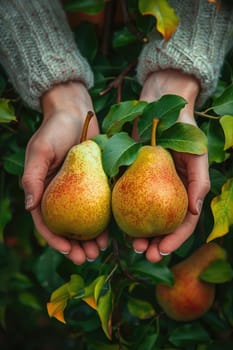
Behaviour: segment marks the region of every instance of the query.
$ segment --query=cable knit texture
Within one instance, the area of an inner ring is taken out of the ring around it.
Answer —
[[[0,61],[7,73],[13,85],[27,105],[36,110],[40,110],[40,97],[55,84],[72,80],[80,80],[84,82],[89,89],[93,84],[93,74],[87,61],[79,52],[72,33],[61,5],[57,0],[50,1],[46,0],[0,0]]]
[[[179,69],[189,74],[193,74],[200,81],[201,91],[197,102],[200,106],[214,92],[219,78],[220,70],[226,54],[233,42],[233,5],[230,6],[222,3],[221,9],[218,9],[215,4],[211,4],[206,0],[191,0],[187,1],[175,0],[169,0],[169,4],[174,8],[180,20],[179,26],[171,38],[166,43],[163,39],[156,31],[151,33],[148,44],[146,44],[141,53],[137,69],[137,78],[142,85],[149,73],[159,70],[169,68]]]

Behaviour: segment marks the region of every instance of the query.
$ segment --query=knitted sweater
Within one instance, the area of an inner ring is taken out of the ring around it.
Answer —
[[[221,9],[218,9],[216,5],[211,3],[206,0],[169,0],[170,5],[174,8],[180,20],[180,23],[176,31],[170,39],[166,43],[158,33],[154,32],[150,34],[149,42],[143,49],[139,58],[139,63],[137,69],[137,78],[142,85],[148,74],[161,69],[172,68],[179,69],[186,73],[192,74],[199,80],[201,88],[198,103],[200,105],[215,91],[222,65],[226,54],[233,45],[233,4],[227,6],[227,1],[222,1]]]
[[[77,46],[61,5],[58,0],[0,0],[0,61],[7,73],[14,87],[26,104],[35,110],[40,110],[40,98],[46,91],[56,84],[72,80],[80,80],[84,82],[88,89],[94,85],[93,74],[87,60],[81,55]],[[165,42],[157,32],[151,33],[149,43],[145,45],[140,55],[137,70],[137,79],[142,85],[147,76],[151,72],[167,68],[174,68],[195,75],[200,82],[201,88],[200,99],[202,103],[215,89],[223,61],[232,41],[232,29],[233,7],[229,8],[222,6],[221,10],[206,0],[169,0],[180,19],[180,23],[178,29],[169,41]]]
[[[36,110],[40,110],[40,97],[55,84],[72,80],[80,80],[84,82],[89,89],[93,84],[93,74],[87,61],[80,53],[74,40],[73,35],[67,21],[66,16],[59,1],[55,0],[50,1],[46,0],[0,0],[0,62],[6,71],[14,87],[27,105]]]

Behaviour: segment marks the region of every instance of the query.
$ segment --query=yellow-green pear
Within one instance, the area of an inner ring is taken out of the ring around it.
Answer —
[[[73,146],[68,153],[62,166],[59,171],[49,184],[44,193],[41,204],[42,215],[47,226],[53,233],[66,237],[79,240],[87,240],[95,238],[105,230],[109,222],[111,213],[111,193],[108,179],[103,169],[102,165],[101,150],[97,143],[92,140],[83,140],[87,130],[87,126],[93,113],[89,112],[89,119],[84,126],[84,129],[80,144]]]
[[[156,127],[159,119],[154,119],[152,130],[151,145],[142,146],[139,150],[136,159],[116,182],[112,191],[112,211],[117,224],[128,235],[134,237],[152,237],[167,234],[173,232],[183,221],[187,211],[188,203],[188,198],[186,190],[176,171],[171,154],[164,148],[156,144]]]

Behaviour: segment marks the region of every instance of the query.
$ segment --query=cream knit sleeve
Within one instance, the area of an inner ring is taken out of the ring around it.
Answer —
[[[40,110],[40,97],[55,84],[72,80],[80,80],[84,82],[89,89],[93,84],[93,74],[87,61],[80,53],[77,47],[60,2],[56,0],[51,1],[45,0],[0,0],[0,62],[6,71],[14,87],[28,106],[34,109]]]
[[[225,56],[233,42],[233,5],[228,5],[222,1],[222,5],[219,10],[216,5],[205,0],[169,0],[169,4],[174,8],[180,20],[179,26],[171,38],[166,43],[159,34],[155,32],[151,33],[148,44],[145,45],[140,55],[137,70],[137,77],[139,82],[143,84],[147,76],[152,72],[163,69],[170,68],[179,69],[187,73],[195,75],[199,81],[202,89],[197,103],[202,104],[214,91],[218,81],[220,72]]]

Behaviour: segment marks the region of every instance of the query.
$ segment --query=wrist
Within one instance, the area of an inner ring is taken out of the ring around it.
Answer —
[[[196,77],[190,74],[185,73],[179,70],[173,69],[166,69],[164,70],[157,71],[150,74],[145,81],[143,88],[144,89],[148,91],[150,89],[152,94],[157,98],[158,98],[165,94],[176,94],[183,97],[189,102],[195,102],[196,99],[200,91],[200,87],[199,82]]]
[[[94,111],[92,100],[88,91],[84,84],[80,82],[76,81],[70,81],[65,83],[61,83],[55,86],[44,94],[41,99],[41,103],[43,114],[43,123],[47,123],[48,119],[56,119],[56,122],[60,124],[68,123],[73,126],[73,130],[76,129],[76,133],[78,140],[80,136],[88,111]],[[97,118],[95,114],[91,120],[89,125],[87,134],[87,138],[91,138],[99,133],[99,128]]]
[[[171,69],[166,69],[151,73],[147,78],[143,86],[142,92],[140,98],[141,100],[145,100],[151,102],[158,99],[162,96],[166,94],[174,94],[183,97],[187,102],[186,106],[182,109],[178,120],[183,122],[187,122],[195,125],[196,123],[194,117],[194,109],[195,103],[200,91],[200,85],[198,81],[195,76],[185,73],[179,70]]]
[[[69,82],[57,84],[51,89],[46,92],[41,98],[41,103],[43,114],[44,119],[47,119],[52,116],[60,112],[68,112],[76,117],[85,120],[86,115],[89,109],[93,111],[93,106],[91,98],[87,89],[83,83],[73,81],[69,81]]]

